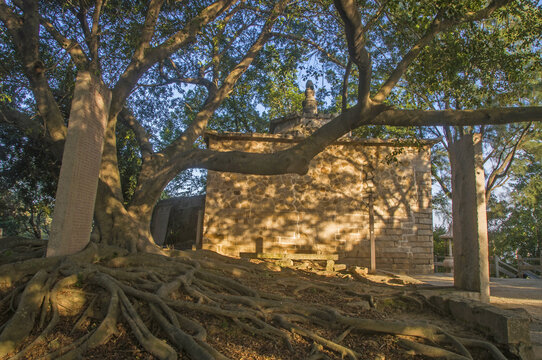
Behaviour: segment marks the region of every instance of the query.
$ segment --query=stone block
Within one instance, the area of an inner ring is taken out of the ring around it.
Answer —
[[[529,329],[530,317],[528,313],[523,309],[509,310],[501,309],[491,306],[481,304],[481,305],[474,307],[473,313],[477,323],[493,336],[499,342],[505,344],[518,344],[531,338]]]
[[[431,255],[424,259],[425,258],[416,257],[412,259],[411,258],[411,263],[417,266],[429,265],[432,264],[433,260],[433,258],[432,254],[429,254]]]
[[[407,253],[408,250],[403,248],[395,247],[379,247],[377,243],[377,247],[376,249],[377,253],[382,253],[380,254],[387,253],[392,253],[403,254]]]
[[[341,271],[346,270],[347,266],[346,264],[335,264],[334,267],[334,271]]]
[[[448,312],[457,319],[487,334],[500,343],[508,346],[509,350],[524,359],[529,360],[534,358],[532,351],[529,326],[530,320],[529,314],[523,309],[502,309],[477,301],[456,296],[443,295],[429,296],[429,301],[443,311]],[[466,296],[470,294],[475,297],[480,297],[480,294],[475,292],[463,292]]]
[[[283,259],[278,262],[279,266],[284,267],[288,267],[293,266],[293,260],[291,259]]]
[[[383,233],[387,235],[401,235],[403,234],[403,230],[399,229],[391,229],[387,228],[386,230],[385,228]]]
[[[431,240],[433,239],[426,236],[421,242],[419,236],[417,236],[415,241],[410,242],[409,244],[414,247],[422,247],[433,248],[433,244]]]
[[[374,240],[380,243],[384,242],[389,241],[387,242],[391,241],[395,242],[403,240],[403,237],[400,235],[376,235]]]
[[[412,270],[412,273],[415,274],[423,274],[432,273],[434,270],[434,266],[431,261],[431,263],[432,264],[424,265],[415,264]]]
[[[431,254],[433,253],[433,249],[429,247],[412,247],[410,252],[417,253]]]
[[[419,218],[415,221],[419,224],[425,224],[432,225],[432,223],[433,223],[431,218]]]
[[[376,258],[377,266],[380,267],[383,265],[390,265],[394,263],[394,257],[386,256],[387,257],[377,256]],[[399,258],[398,256],[397,258]]]
[[[388,248],[392,248],[396,247],[396,241],[386,241],[379,238],[376,240],[377,244],[377,248],[381,248],[383,249]]]
[[[416,241],[417,241],[417,235],[413,234],[407,234],[405,233],[402,237],[402,241],[405,241],[409,243]]]

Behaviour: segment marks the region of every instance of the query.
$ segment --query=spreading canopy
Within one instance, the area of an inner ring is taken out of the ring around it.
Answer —
[[[105,222],[98,214],[123,214],[148,223],[153,206],[167,184],[185,169],[196,168],[258,174],[305,173],[312,158],[339,137],[360,126],[373,125],[405,126],[497,124],[541,120],[542,109],[519,95],[516,101],[507,101],[505,109],[485,101],[483,108],[431,109],[432,102],[403,102],[400,95],[411,89],[431,99],[435,92],[434,87],[416,88],[414,79],[425,72],[438,85],[438,72],[452,67],[461,74],[462,41],[452,42],[449,37],[481,39],[485,32],[488,46],[500,46],[515,54],[536,54],[540,46],[541,12],[535,1],[481,0],[409,2],[336,0],[332,3],[321,0],[290,3],[286,1],[238,1],[234,0],[171,2],[161,0],[128,2],[119,0],[73,2],[0,0],[1,46],[6,66],[2,68],[2,91],[11,101],[2,100],[1,122],[21,128],[26,136],[47,135],[43,144],[59,156],[66,136],[66,125],[76,71],[88,71],[112,91],[112,96],[97,199],[97,223]],[[313,77],[322,73],[330,87],[319,87],[320,99],[340,102],[341,113],[309,137],[291,148],[271,154],[214,151],[202,148],[201,139],[207,127],[222,130],[261,131],[269,117],[287,114],[301,100],[296,88],[297,76]],[[136,169],[133,177],[119,170],[118,154],[129,143],[117,137],[122,133],[138,142],[137,158],[128,164]],[[487,86],[465,72],[454,85],[458,91]],[[499,61],[499,51],[486,51],[476,61],[484,62]],[[533,74],[540,70],[540,58],[535,58],[523,71]],[[521,29],[527,25],[529,31],[510,31],[506,37],[490,35],[508,29]],[[441,58],[426,56],[432,48],[443,48]],[[503,82],[512,82],[517,79],[498,79]]]

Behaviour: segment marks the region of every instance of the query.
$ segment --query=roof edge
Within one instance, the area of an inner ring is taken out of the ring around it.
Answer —
[[[209,130],[204,132],[204,139],[208,147],[210,138],[234,140],[257,141],[279,142],[290,143],[298,143],[304,140],[307,137],[301,137],[288,134],[247,133],[230,132],[222,133],[213,130]],[[377,139],[379,138],[361,139],[353,138],[347,139],[341,138],[333,142],[333,144],[371,145],[390,146],[402,146],[407,147],[421,145],[433,145],[439,142],[442,138],[412,140],[408,139]]]

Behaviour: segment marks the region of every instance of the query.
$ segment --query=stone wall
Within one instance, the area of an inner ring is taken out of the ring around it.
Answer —
[[[208,176],[202,247],[224,254],[237,256],[240,252],[305,253],[338,253],[340,263],[370,266],[369,222],[369,206],[373,205],[376,248],[376,268],[409,273],[432,272],[433,266],[430,158],[430,142],[424,142],[420,145],[399,147],[392,142],[379,140],[346,140],[335,143],[311,161],[309,173],[302,176],[296,174],[261,176],[209,171]],[[266,134],[225,134],[207,133],[208,148],[221,151],[236,150],[255,152],[271,152],[289,147],[300,140],[290,135]],[[388,162],[395,155],[396,161]]]

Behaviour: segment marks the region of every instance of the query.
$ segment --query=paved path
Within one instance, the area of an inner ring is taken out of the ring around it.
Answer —
[[[508,309],[515,308],[523,308],[532,316],[531,331],[531,340],[535,349],[536,359],[542,359],[542,279],[512,279],[490,278],[490,292],[491,294],[490,303],[495,306]],[[412,276],[416,279],[429,284],[437,286],[453,286],[453,278],[451,274],[434,273],[436,274],[418,275]]]

